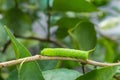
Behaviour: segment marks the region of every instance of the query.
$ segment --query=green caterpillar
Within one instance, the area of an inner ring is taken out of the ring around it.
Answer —
[[[94,51],[94,49],[88,51],[84,51],[72,49],[60,48],[46,48],[41,51],[41,55],[46,56],[51,56],[62,57],[66,57],[77,58],[85,60],[88,59],[88,56],[90,52]]]

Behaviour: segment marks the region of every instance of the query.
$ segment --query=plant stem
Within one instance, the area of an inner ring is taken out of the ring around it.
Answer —
[[[86,72],[85,68],[85,64],[84,63],[80,63],[82,64],[82,71],[84,75],[86,73],[85,70]]]
[[[10,44],[12,42],[10,40],[6,42],[2,51],[4,53]]]
[[[106,63],[98,62],[91,60],[87,60],[89,59],[85,60],[73,58],[63,57],[51,57],[39,55],[34,55],[36,56],[25,57],[27,58],[22,58],[15,60],[14,60],[3,62],[0,63],[0,68],[7,67],[19,64],[24,61],[25,62],[29,62],[39,60],[64,60],[77,61],[85,64],[89,64],[95,66],[99,66],[103,67],[108,66],[115,66],[120,65],[120,62],[116,63]]]
[[[13,35],[18,38],[28,39],[40,41],[45,42],[52,43],[58,46],[63,48],[67,48],[67,46],[58,41],[49,39],[50,40],[41,38],[35,37],[26,37],[18,35]],[[7,41],[2,50],[3,54],[4,53],[10,44],[11,42],[9,39],[8,43]]]
[[[48,10],[47,14],[48,18],[47,23],[48,27],[47,32],[47,37],[49,41],[50,38],[50,20],[51,16],[50,11],[50,4],[49,6],[50,1],[48,0],[47,1],[47,12]]]

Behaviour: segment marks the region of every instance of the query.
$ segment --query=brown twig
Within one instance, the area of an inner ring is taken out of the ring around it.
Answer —
[[[56,40],[48,39],[44,39],[36,37],[27,37],[16,35],[14,36],[18,38],[29,39],[36,40],[44,42],[54,43],[56,45],[63,48],[66,48],[66,46],[58,41]]]
[[[46,39],[44,39],[36,37],[27,37],[16,35],[14,35],[15,37],[20,38],[27,39],[36,40],[44,42],[52,43],[58,46],[63,48],[67,48],[67,46],[63,44],[56,40]],[[12,42],[9,40],[4,46],[3,50],[1,51],[4,53],[10,44]]]
[[[82,71],[84,75],[86,73],[85,66],[87,64],[81,63],[82,65]]]
[[[47,28],[47,38],[50,39],[50,21],[51,15],[50,10],[51,10],[50,6],[50,2],[51,1],[47,0],[47,12],[48,10],[47,14],[48,18],[47,23],[48,27]]]
[[[68,60],[81,62],[86,64],[90,64],[91,65],[104,67],[105,66],[111,66],[120,65],[120,62],[116,63],[106,63],[98,62],[91,60],[85,60],[73,58],[63,57],[51,57],[39,55],[34,55],[36,56],[32,56],[28,57],[15,60],[14,60],[3,62],[0,63],[0,68],[5,67],[13,66],[14,65],[19,64],[25,60],[25,62],[29,62],[39,60]]]
[[[10,40],[6,42],[2,51],[4,53],[10,44],[12,42]]]

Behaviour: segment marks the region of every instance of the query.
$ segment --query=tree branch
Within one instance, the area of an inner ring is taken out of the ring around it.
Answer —
[[[52,43],[60,47],[64,48],[68,47],[67,46],[63,44],[58,41],[50,39],[44,39],[36,37],[27,37],[16,35],[14,35],[15,37],[20,38],[27,39],[38,40],[39,41]]]
[[[2,52],[4,53],[10,44],[12,42],[10,40],[6,42],[3,48]]]
[[[50,11],[51,9],[49,3],[50,5],[50,1],[48,0],[47,1],[47,12],[48,10],[47,14],[48,18],[47,23],[48,26],[47,29],[48,27],[47,32],[47,38],[50,39],[50,21],[51,15]]]
[[[91,60],[85,60],[87,61],[80,59],[73,58],[63,57],[51,57],[39,55],[34,55],[36,56],[32,56],[19,59],[9,61],[3,62],[0,63],[0,68],[7,67],[19,64],[24,61],[25,62],[29,62],[39,60],[68,60],[81,62],[86,64],[90,64],[91,65],[104,67],[105,66],[111,66],[120,65],[120,62],[116,63],[106,63],[98,62]]]
[[[28,39],[40,41],[45,42],[52,43],[58,46],[63,48],[67,48],[67,46],[63,44],[56,40],[48,39],[44,39],[36,37],[26,37],[17,35],[13,35],[18,38]],[[9,45],[10,45],[11,41],[9,40],[9,41],[5,43],[7,44],[5,44],[3,49],[2,50],[3,54],[5,52]]]

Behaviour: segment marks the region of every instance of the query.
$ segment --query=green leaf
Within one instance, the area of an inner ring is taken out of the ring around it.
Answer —
[[[107,4],[107,3],[111,1],[109,0],[90,0],[91,2],[92,3],[97,6],[103,6]]]
[[[59,19],[56,24],[58,25],[58,29],[56,33],[57,38],[61,39],[66,37],[68,34],[67,30],[68,32],[68,28],[69,29],[73,27],[80,21],[82,20],[78,18],[70,18],[64,17],[60,19]]]
[[[104,62],[113,62],[115,57],[115,55],[117,55],[115,51],[116,47],[117,46],[115,42],[109,40],[104,38],[101,39],[101,44],[105,47],[106,51],[105,49],[105,56],[104,54],[105,58],[104,60],[106,61]]]
[[[111,67],[106,67],[94,70],[85,74],[86,75],[83,75],[77,78],[76,80],[107,80],[105,79],[110,80],[111,80],[113,76],[116,72],[118,68],[118,66],[109,66]]]
[[[0,10],[4,10],[2,11],[7,10],[15,6],[15,5],[14,1],[6,0],[0,0]]]
[[[53,10],[57,11],[61,11],[65,12],[68,11],[81,12],[88,12],[97,11],[96,7],[85,0],[68,0],[70,1],[66,0],[54,0],[53,4],[53,8],[52,6]]]
[[[38,61],[38,62],[40,66],[42,71],[48,70],[56,68],[56,66],[58,62],[57,60],[47,60],[43,61]]]
[[[39,66],[37,62],[35,61],[33,62],[25,63],[22,65],[20,73],[18,75],[19,80],[44,80]],[[19,42],[18,42],[12,34],[8,29],[7,27],[4,27],[11,40],[16,54],[16,58],[21,58],[29,56],[31,56],[30,52]],[[17,78],[16,80],[18,80]]]
[[[120,61],[120,53],[119,52],[115,52],[118,54],[115,55],[114,62]]]
[[[39,7],[40,10],[47,10],[47,2],[48,0],[40,0],[36,1],[38,2],[40,6]],[[53,0],[49,0],[50,2]]]
[[[56,69],[52,70],[44,71],[43,73],[45,80],[75,80],[78,76],[82,75],[80,73],[74,70],[64,69]]]
[[[76,26],[77,27],[75,27],[70,30],[69,29],[69,33],[75,46],[75,48],[82,50],[90,50],[94,48],[95,48],[96,44],[96,33],[94,27],[94,26],[91,22],[87,21],[83,21],[79,22]]]
[[[8,80],[18,80],[18,76],[17,69],[15,69],[10,73],[9,78],[5,79]]]
[[[25,34],[25,32],[30,30],[31,29],[31,25],[32,21],[31,22],[30,16],[27,16],[29,15],[23,12],[18,8],[12,8],[10,9],[4,13],[5,18],[4,19],[7,26],[16,34],[21,34],[19,35],[24,34]]]
[[[4,80],[1,74],[2,73],[0,68],[0,80]]]
[[[47,8],[47,0],[38,0],[40,6],[39,7],[40,10],[46,10]]]
[[[7,39],[7,35],[5,31],[4,32],[4,28],[2,24],[0,22],[0,47],[4,46],[5,42],[6,44]]]
[[[64,67],[71,69],[73,69],[77,67],[81,66],[79,62],[71,61],[64,61],[63,60],[62,65],[64,65]]]

